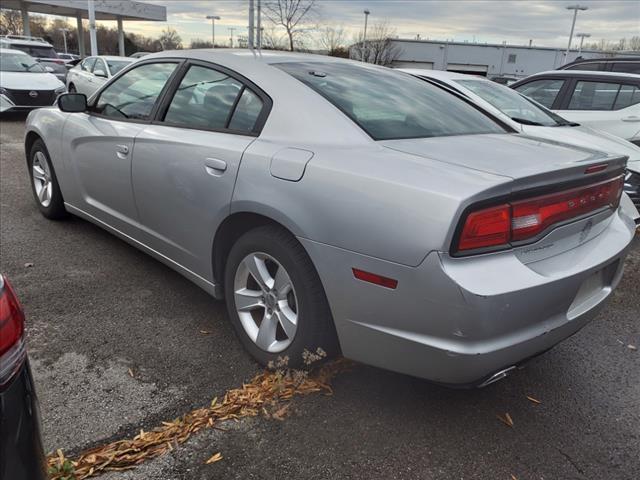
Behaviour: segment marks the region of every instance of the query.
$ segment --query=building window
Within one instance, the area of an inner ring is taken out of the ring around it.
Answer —
[[[509,54],[508,57],[508,63],[516,63],[516,54]]]

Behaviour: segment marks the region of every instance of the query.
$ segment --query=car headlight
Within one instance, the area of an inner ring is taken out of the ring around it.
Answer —
[[[67,90],[65,86],[61,86],[55,90],[55,93],[58,94],[66,93]]]
[[[8,93],[6,89],[1,87],[0,88],[0,94],[7,95]]]

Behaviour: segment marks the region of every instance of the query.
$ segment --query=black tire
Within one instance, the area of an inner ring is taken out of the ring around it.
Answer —
[[[77,90],[74,84],[71,83],[69,86],[68,91],[70,93],[77,93]]]
[[[226,265],[225,274],[225,295],[229,316],[238,337],[245,348],[260,364],[267,366],[272,362],[277,365],[280,358],[288,357],[287,367],[302,368],[306,365],[302,354],[306,351],[315,353],[319,347],[327,353],[325,360],[338,353],[338,344],[332,317],[320,279],[311,260],[302,246],[288,231],[276,226],[262,226],[249,231],[240,237],[231,249]],[[298,306],[297,330],[293,339],[286,349],[276,353],[272,353],[262,349],[247,335],[236,310],[234,292],[234,282],[237,269],[245,257],[255,252],[263,252],[274,258],[285,268],[295,289]]]
[[[32,192],[37,205],[42,215],[49,219],[56,220],[62,219],[68,216],[64,206],[64,202],[52,163],[44,142],[39,138],[32,145],[29,155],[28,169],[31,182]],[[47,163],[50,172],[51,192],[51,198],[49,203],[45,207],[38,197],[34,180],[34,170],[33,168],[37,153],[42,153]]]

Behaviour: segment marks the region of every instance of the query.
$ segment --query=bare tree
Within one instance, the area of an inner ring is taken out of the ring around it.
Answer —
[[[18,10],[13,10],[3,9],[0,13],[0,35],[18,35],[22,33],[22,23],[21,14]]]
[[[277,50],[287,50],[286,42],[282,34],[279,33],[277,28],[273,25],[267,27],[263,27],[262,36],[262,46],[264,49]]]
[[[398,58],[401,52],[400,47],[391,40],[395,35],[395,30],[390,27],[387,21],[373,25],[369,31],[365,40],[362,30],[356,35],[354,44],[351,48],[351,57],[358,60],[379,65],[387,66],[392,64],[392,62]]]
[[[263,8],[263,13],[274,25],[284,27],[288,40],[289,51],[293,51],[296,44],[300,42],[306,26],[310,25],[314,22],[318,12],[318,8],[316,0],[269,0],[264,3]]]
[[[168,26],[167,28],[163,30],[158,40],[161,45],[163,50],[173,50],[182,48],[182,39],[174,28]]]
[[[189,48],[193,49],[212,48],[213,46],[212,42],[210,41],[203,40],[198,38],[199,39],[194,39],[190,42],[190,46]]]
[[[339,52],[344,51],[346,36],[344,27],[340,26],[338,27],[326,26],[319,32],[318,41],[322,49],[327,50],[328,55],[335,56]]]
[[[629,43],[629,49],[632,51],[640,51],[640,35],[635,35],[630,38]]]

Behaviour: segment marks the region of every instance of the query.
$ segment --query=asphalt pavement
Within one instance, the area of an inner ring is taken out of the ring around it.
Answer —
[[[424,381],[358,364],[335,379],[333,396],[315,395],[294,399],[284,420],[255,417],[225,426],[225,430],[204,430],[172,452],[128,472],[105,474],[104,479],[489,479],[637,479],[640,471],[640,351],[629,346],[640,348],[640,241],[637,237],[626,263],[625,276],[606,309],[586,328],[507,379],[481,390],[450,390]],[[40,215],[32,198],[23,150],[24,115],[10,115],[0,119],[0,271],[8,275],[26,311],[28,347],[40,399],[46,448],[74,455],[84,449],[147,430],[211,401],[261,371],[242,349],[228,322],[225,307],[175,272],[95,226],[77,218],[52,223]],[[514,426],[509,428],[496,417],[509,412]],[[218,451],[224,460],[207,466],[205,460]],[[528,394],[542,402],[538,405],[525,398]]]

